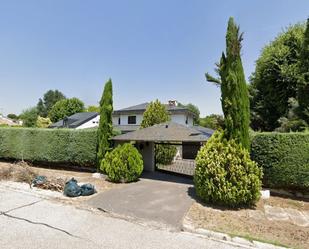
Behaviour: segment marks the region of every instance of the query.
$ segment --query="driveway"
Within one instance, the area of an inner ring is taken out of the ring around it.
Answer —
[[[69,248],[80,249],[100,249],[104,248],[113,249],[140,249],[145,248],[150,249],[161,248],[176,249],[181,248],[186,249],[229,248],[238,248],[238,246],[219,241],[212,240],[189,233],[181,232],[171,232],[165,229],[156,229],[146,226],[111,217],[102,212],[85,209],[76,208],[75,206],[62,203],[55,199],[51,199],[47,196],[42,196],[44,191],[40,191],[40,195],[36,195],[36,188],[20,191],[16,189],[11,189],[4,185],[0,181],[0,249],[37,249],[41,248],[48,249],[65,249]]]
[[[87,204],[104,211],[117,215],[131,219],[136,219],[143,222],[152,223],[153,225],[164,226],[168,227],[174,230],[180,230],[182,226],[182,222],[183,218],[189,209],[193,202],[192,196],[193,194],[193,183],[191,179],[157,172],[145,173],[138,182],[126,184],[119,188],[115,188],[97,195],[89,200]]]

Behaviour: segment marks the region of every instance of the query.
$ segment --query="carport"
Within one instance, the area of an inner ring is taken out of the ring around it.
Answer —
[[[210,137],[214,131],[210,129],[198,126],[187,126],[171,122],[159,124],[128,133],[116,136],[113,139],[115,146],[122,143],[129,142],[135,142],[135,147],[139,150],[143,157],[144,163],[144,171],[155,171],[156,167],[155,154],[155,145],[158,144],[174,145],[181,149],[181,153],[178,152],[177,158],[173,159],[173,165],[170,165],[170,171],[176,171],[172,169],[180,168],[186,171],[187,165],[194,168],[195,166],[194,160],[197,153],[200,148]],[[182,172],[185,174],[192,174],[189,172]],[[181,171],[176,173],[182,173]]]

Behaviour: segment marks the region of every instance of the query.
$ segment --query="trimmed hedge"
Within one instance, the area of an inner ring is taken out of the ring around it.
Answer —
[[[304,191],[309,191],[309,133],[257,133],[252,137],[251,154],[252,159],[258,163],[258,165],[263,167],[264,177],[264,185],[270,187]]]
[[[94,166],[96,162],[97,134],[97,130],[95,129],[76,130],[72,129],[49,129],[27,128],[0,128],[0,158],[5,159],[27,160],[35,162],[67,163],[83,166]]]

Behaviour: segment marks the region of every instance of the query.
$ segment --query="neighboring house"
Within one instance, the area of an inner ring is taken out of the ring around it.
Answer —
[[[134,131],[139,129],[143,118],[143,115],[149,103],[145,103],[114,111],[112,115],[113,122],[113,126],[122,133],[126,133]],[[85,112],[81,113],[77,113],[64,119],[57,122],[49,126],[49,128],[71,128],[80,129],[98,127],[99,123],[100,115],[96,112]],[[166,107],[170,115],[171,119],[170,121],[176,123],[187,126],[193,126],[193,122],[194,114],[185,107],[178,107],[176,101],[169,101]]]
[[[67,128],[82,129],[89,128],[98,127],[99,123],[100,115],[96,112],[83,112],[81,113],[77,113],[55,123],[54,123],[48,127],[51,128]]]
[[[1,115],[0,116],[0,125],[16,126],[18,126],[22,125],[22,122],[17,120],[16,121],[9,118],[5,117]]]
[[[122,109],[113,111],[113,126],[117,129],[124,133],[134,131],[139,129],[143,118],[143,114],[150,103],[143,103],[141,104]],[[171,122],[177,123],[183,125],[189,126],[193,126],[193,122],[194,114],[185,107],[178,107],[176,101],[169,101],[166,107],[169,113],[171,118]]]

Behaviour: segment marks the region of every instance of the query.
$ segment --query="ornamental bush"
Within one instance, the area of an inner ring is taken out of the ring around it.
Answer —
[[[171,164],[176,154],[177,150],[176,146],[175,145],[163,144],[159,144],[155,145],[155,157],[156,163],[163,165],[167,165]]]
[[[232,207],[251,205],[255,203],[259,199],[261,186],[262,171],[255,162],[250,159],[249,152],[233,140],[226,140],[222,132],[215,132],[205,145],[201,149],[198,154],[196,160],[196,168],[194,178],[194,182],[197,195],[204,201],[210,203]]]
[[[143,162],[141,154],[138,151],[131,143],[126,143],[122,145],[118,145],[115,149],[110,152],[106,153],[104,158],[101,163],[101,170],[106,173],[109,179],[113,182],[129,182],[136,181],[142,173],[143,169]]]
[[[297,133],[276,133],[274,132],[270,133],[264,132],[266,133],[255,133],[252,139],[251,148],[251,156],[263,169],[264,173],[263,182],[265,186],[273,188],[281,188],[289,190],[295,190],[308,192],[309,188],[309,132]]]

